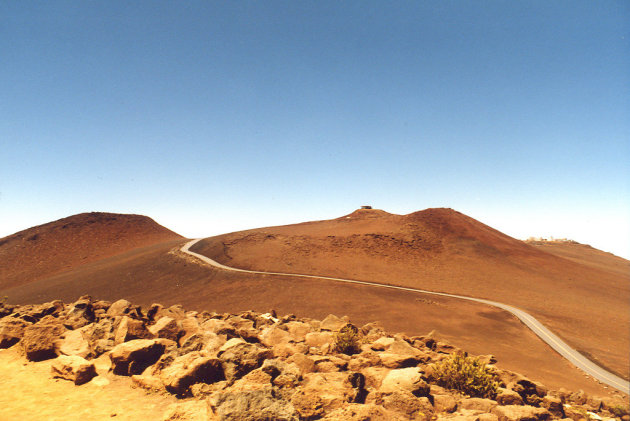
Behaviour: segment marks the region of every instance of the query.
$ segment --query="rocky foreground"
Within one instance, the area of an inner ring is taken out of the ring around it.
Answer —
[[[130,376],[134,384],[151,392],[173,394],[182,399],[164,415],[164,420],[419,420],[439,419],[481,421],[570,419],[575,420],[629,419],[627,402],[610,398],[600,399],[580,391],[552,390],[521,375],[494,367],[495,360],[492,356],[467,357],[464,352],[429,336],[415,337],[386,333],[376,322],[357,328],[346,319],[330,315],[321,321],[287,316],[249,312],[230,314],[187,312],[180,306],[164,307],[156,303],[145,310],[124,300],[111,303],[84,296],[71,305],[56,301],[40,305],[14,306],[0,303],[0,348],[17,347],[30,362],[53,359],[51,376],[72,381],[78,386],[91,382],[106,382],[109,375]],[[472,368],[483,374],[484,384],[480,387],[472,380],[468,386],[448,380]],[[456,360],[471,363],[452,372],[443,368]]]

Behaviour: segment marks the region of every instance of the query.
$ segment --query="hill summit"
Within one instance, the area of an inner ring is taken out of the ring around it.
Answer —
[[[179,235],[156,223],[153,219],[142,215],[90,212],[72,216],[24,230],[0,239],[0,288],[11,287],[34,281],[77,266],[127,251],[134,248],[181,238]]]

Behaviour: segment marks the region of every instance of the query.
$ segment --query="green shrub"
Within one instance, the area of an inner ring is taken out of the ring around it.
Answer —
[[[433,365],[433,372],[432,376],[438,385],[450,389],[458,390],[472,397],[495,398],[497,392],[498,384],[495,373],[477,358],[471,357],[458,353],[455,353]]]
[[[354,325],[348,323],[341,328],[335,333],[334,338],[334,347],[337,352],[339,352],[350,355],[355,354],[360,352],[360,338],[358,330]]]

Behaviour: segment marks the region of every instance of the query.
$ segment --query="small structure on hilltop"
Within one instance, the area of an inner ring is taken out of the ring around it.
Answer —
[[[365,205],[361,206],[361,209],[372,209],[372,206],[368,205]]]

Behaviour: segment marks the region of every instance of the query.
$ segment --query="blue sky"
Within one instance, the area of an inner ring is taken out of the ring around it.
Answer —
[[[363,1],[139,2],[1,2],[0,10],[0,236],[80,212],[101,211],[144,214],[188,237],[205,236],[241,229],[338,217],[366,204],[398,214],[434,207],[452,207],[515,237],[542,236],[569,237],[630,259],[630,4],[624,1],[589,1],[501,1],[367,2]]]

